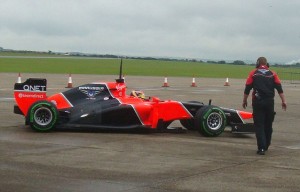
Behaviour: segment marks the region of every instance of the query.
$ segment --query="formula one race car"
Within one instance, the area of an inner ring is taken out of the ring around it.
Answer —
[[[252,118],[252,113],[248,112],[214,106],[210,104],[206,105],[200,102],[193,101],[189,102],[182,102],[171,100],[161,100],[156,97],[143,98],[143,92],[134,92],[130,95],[126,95],[126,86],[122,74],[122,61],[121,61],[119,78],[114,82],[103,82],[87,84],[50,96],[46,96],[47,84],[46,79],[29,78],[24,83],[15,83],[14,90],[14,95],[16,103],[14,107],[14,113],[25,116],[25,124],[30,126],[34,131],[45,132],[52,130],[56,127],[67,128],[87,128],[120,129],[145,128],[157,130],[165,130],[175,120],[179,120],[184,128],[190,130],[198,130],[202,135],[211,137],[220,135],[224,130],[226,126],[230,126],[235,133],[252,133],[254,130],[252,123],[246,123],[245,120]]]

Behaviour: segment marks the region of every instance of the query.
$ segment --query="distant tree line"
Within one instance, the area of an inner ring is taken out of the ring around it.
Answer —
[[[127,56],[123,56],[111,54],[93,54],[77,52],[69,52],[65,53],[61,52],[55,52],[50,50],[47,52],[33,51],[23,50],[19,50],[5,49],[2,47],[0,47],[0,52],[5,52],[20,53],[33,54],[31,53],[37,54],[41,54],[60,55],[77,57],[87,57],[108,58],[123,58],[132,59],[151,60],[172,61],[196,62],[203,63],[223,64],[244,65],[255,65],[254,63],[252,64],[248,64],[241,60],[236,60],[232,62],[226,62],[225,60],[221,60],[217,61],[211,60],[203,61],[205,60],[189,59],[172,58],[158,57],[141,57]],[[293,67],[300,67],[300,63],[298,61],[298,63],[290,65],[278,64],[273,64],[273,66],[288,67],[292,66]]]

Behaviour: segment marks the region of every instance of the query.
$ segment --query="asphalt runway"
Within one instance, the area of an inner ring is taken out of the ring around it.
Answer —
[[[299,191],[300,171],[300,120],[299,115],[300,99],[300,84],[283,83],[288,105],[288,111],[281,110],[279,96],[275,99],[277,113],[274,124],[273,143],[265,156],[256,155],[256,140],[254,135],[235,135],[226,130],[221,136],[213,138],[206,138],[193,131],[179,134],[173,133],[151,133],[140,131],[117,132],[99,131],[69,131],[63,130],[47,133],[38,133],[24,126],[24,118],[19,115],[13,114],[13,86],[17,79],[17,74],[11,73],[0,73],[0,122],[0,192],[20,191],[25,192],[39,191],[48,192],[53,191],[74,192],[89,191],[122,192],[126,191],[135,192],[151,192],[198,191],[263,192],[270,191],[274,192]],[[164,100],[169,99],[183,101],[200,101],[206,103],[212,98],[212,104],[229,108],[242,109],[241,104],[245,80],[235,79],[229,79],[230,86],[224,86],[225,79],[214,79],[196,78],[196,87],[191,87],[192,78],[168,78],[169,88],[162,87],[165,77],[145,77],[129,76],[125,78],[128,88],[127,93],[134,89],[143,90],[147,96],[157,96]],[[67,85],[68,75],[58,74],[22,74],[22,81],[30,77],[48,78],[48,95],[63,91]],[[98,81],[113,81],[118,76],[76,75],[72,75],[73,86]],[[180,126],[180,122],[175,122],[171,125],[175,127]]]

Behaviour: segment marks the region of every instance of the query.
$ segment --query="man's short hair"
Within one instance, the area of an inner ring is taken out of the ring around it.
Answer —
[[[260,65],[267,65],[267,59],[264,57],[259,57],[257,60],[257,64]]]

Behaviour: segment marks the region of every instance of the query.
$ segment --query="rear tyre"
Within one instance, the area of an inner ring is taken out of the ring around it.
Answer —
[[[29,123],[30,127],[34,130],[40,132],[46,132],[50,131],[54,129],[58,120],[58,112],[55,106],[51,103],[47,101],[40,101],[36,102],[30,107],[28,115]]]
[[[224,131],[226,124],[226,117],[223,111],[223,110],[218,107],[210,105],[206,106],[199,109],[195,116],[195,127],[199,132],[201,134],[204,136],[210,137],[214,137],[220,135]]]

